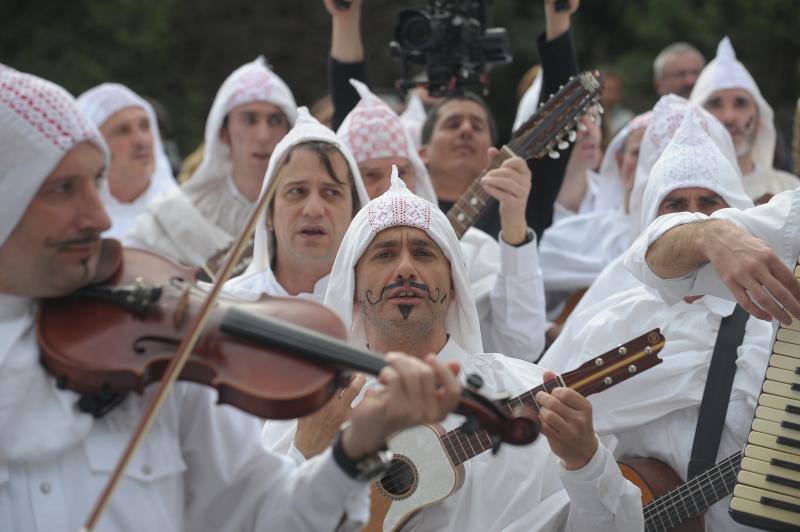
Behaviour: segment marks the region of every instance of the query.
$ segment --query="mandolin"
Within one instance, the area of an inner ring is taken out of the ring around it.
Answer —
[[[602,108],[598,102],[600,91],[600,84],[595,74],[586,72],[574,77],[555,94],[550,97],[527,121],[516,130],[508,144],[504,145],[490,163],[447,212],[447,216],[459,239],[489,207],[496,200],[484,190],[480,180],[489,171],[501,166],[506,159],[516,156],[526,159],[549,157],[556,158],[560,156],[558,150],[565,150],[576,137],[575,129],[580,127],[579,120],[592,106],[602,113]]]
[[[464,478],[464,462],[495,447],[494,440],[483,430],[468,432],[461,427],[448,431],[439,425],[424,425],[400,432],[387,443],[393,454],[393,460],[387,472],[373,484],[371,498],[371,516],[364,532],[397,531],[416,511],[445,499],[460,487]],[[600,392],[640,373],[662,362],[656,355],[664,347],[665,339],[657,328],[620,346],[592,359],[573,371],[568,372],[518,396],[503,401],[504,410],[508,412],[521,406],[539,410],[534,397],[540,391],[550,391],[557,387],[570,387],[585,396]]]

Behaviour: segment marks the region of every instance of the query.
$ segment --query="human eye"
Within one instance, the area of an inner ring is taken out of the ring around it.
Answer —
[[[711,109],[717,109],[721,107],[721,102],[718,98],[714,98],[709,100],[706,104],[706,108]]]
[[[328,188],[324,191],[327,196],[332,197],[338,197],[342,196],[342,192],[340,189],[331,187],[332,188]]]
[[[257,117],[254,113],[248,112],[247,112],[242,115],[242,119],[245,124],[249,126],[251,126],[257,123]]]
[[[285,192],[286,196],[293,197],[297,197],[301,196],[305,194],[305,187],[297,185],[293,186],[287,188]]]
[[[277,114],[270,114],[268,117],[267,121],[268,125],[273,126],[282,126],[285,122],[284,118],[282,115],[275,113]]]

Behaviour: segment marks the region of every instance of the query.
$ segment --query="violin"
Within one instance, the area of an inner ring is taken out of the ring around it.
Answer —
[[[160,380],[207,293],[196,284],[197,272],[153,253],[134,249],[122,249],[116,241],[104,241],[96,282],[68,296],[43,300],[36,320],[42,363],[62,387],[81,393],[142,392],[149,384]],[[350,383],[350,369],[376,376],[386,364],[381,356],[346,343],[347,331],[336,314],[322,305],[306,300],[263,296],[259,301],[248,302],[218,297],[197,342],[177,378],[210,386],[217,390],[220,403],[226,403],[264,419],[291,419],[305,416],[322,407],[338,389]],[[498,444],[504,442],[519,445],[531,443],[538,436],[538,423],[533,413],[525,409],[510,411],[477,393],[476,379],[470,378],[457,411],[487,430]]]

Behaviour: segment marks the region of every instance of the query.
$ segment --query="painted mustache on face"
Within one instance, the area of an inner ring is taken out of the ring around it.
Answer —
[[[52,240],[45,243],[49,246],[61,248],[75,246],[81,246],[98,242],[101,238],[99,233],[94,232],[90,232],[76,238],[61,240]]]
[[[433,303],[444,303],[447,297],[447,292],[441,295],[441,289],[437,287],[435,296],[432,295],[430,290],[425,283],[418,283],[408,280],[400,280],[386,285],[381,291],[378,297],[374,301],[372,297],[374,293],[372,289],[365,289],[364,296],[367,302],[372,306],[374,306],[381,302],[387,292],[406,286],[413,288],[426,293],[429,301]]]

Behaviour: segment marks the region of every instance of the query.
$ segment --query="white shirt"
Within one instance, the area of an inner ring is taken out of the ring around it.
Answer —
[[[102,235],[106,237],[121,240],[124,244],[128,243],[127,235],[134,227],[139,216],[144,213],[148,205],[165,193],[175,188],[173,184],[163,179],[157,183],[152,177],[147,189],[131,202],[121,202],[106,189],[102,195],[104,206],[112,222],[111,228]]]
[[[243,197],[230,176],[203,187],[202,194],[191,197],[181,188],[169,192],[150,204],[142,215],[138,218],[135,226],[127,236],[132,245],[156,252],[179,262],[201,268],[210,257],[229,246],[242,230],[254,204]]]
[[[539,250],[541,268],[543,273],[545,289],[548,295],[561,291],[574,291],[590,286],[605,267],[613,260],[624,252],[630,244],[631,232],[629,217],[620,209],[579,214],[562,219],[552,225],[543,233]]]
[[[460,241],[461,250],[465,260],[469,284],[477,307],[484,350],[488,352],[501,352],[509,356],[529,361],[537,360],[544,346],[545,317],[544,312],[544,290],[535,236],[531,242],[520,246],[512,246],[503,241],[501,233],[497,241],[479,229],[469,228]]]
[[[638,489],[623,478],[610,452],[600,444],[592,460],[584,468],[574,471],[564,470],[543,436],[531,445],[519,447],[504,445],[496,456],[487,451],[465,462],[464,485],[443,502],[426,508],[414,515],[401,530],[419,532],[450,530],[455,531],[587,531],[633,531],[642,529],[641,495]],[[540,384],[544,368],[492,353],[468,354],[451,338],[438,355],[441,361],[458,361],[462,367],[462,375],[477,373],[485,379],[482,392],[492,397],[516,396]],[[295,460],[302,461],[303,457],[292,445],[296,424],[269,421],[264,428],[264,439],[277,452],[289,453]],[[457,427],[463,419],[451,414],[442,424],[448,430]],[[375,385],[369,381],[367,387]]]
[[[709,217],[700,213],[679,213],[667,215],[658,218],[644,231],[625,255],[625,266],[641,281],[657,290],[667,303],[677,302],[687,295],[700,294],[709,294],[733,300],[735,299],[715,273],[711,265],[707,264],[683,278],[673,279],[662,279],[651,270],[645,259],[647,250],[651,244],[669,229],[690,222],[712,219],[722,219],[733,223],[764,241],[778,256],[787,267],[793,271],[800,253],[800,188],[778,194],[766,204],[743,210],[729,208],[716,211]]]
[[[775,195],[788,190],[792,190],[800,186],[800,179],[793,174],[772,168],[766,167],[755,162],[753,171],[743,176],[742,184],[748,196],[755,201],[766,194],[770,194]]]
[[[368,511],[368,484],[350,479],[335,463],[329,451],[299,467],[292,461],[266,451],[259,439],[261,420],[230,407],[216,404],[216,393],[202,385],[178,382],[126,472],[98,526],[97,531],[272,530],[335,530],[346,510],[349,519],[345,526],[356,526],[364,520]],[[16,419],[12,414],[17,392],[8,380],[21,372],[52,385],[53,381],[38,364],[38,350],[31,316],[9,296],[0,296],[0,326],[5,331],[9,324],[22,325],[21,334],[0,339],[0,376],[5,384],[0,390],[0,431],[15,432],[16,443],[5,442],[0,455],[0,530],[54,532],[79,530],[111,472],[145,406],[153,388],[146,390],[144,399],[133,392],[108,415],[90,422],[80,439],[55,423],[48,425],[41,421],[60,405],[43,391],[17,404]],[[9,458],[8,449],[25,454],[25,443],[31,448],[27,458]],[[74,410],[69,414],[85,425],[88,417]],[[35,449],[40,438],[47,438],[48,449]],[[56,391],[63,398],[75,399],[71,392]],[[15,309],[13,317],[2,313],[3,309]],[[29,404],[41,405],[38,411]],[[20,432],[27,425],[31,431]]]
[[[732,302],[707,296],[691,304],[681,302],[669,307],[653,290],[641,285],[609,297],[588,310],[595,315],[562,348],[573,355],[564,365],[571,370],[590,359],[658,326],[666,338],[665,348],[659,353],[662,363],[604,392],[588,397],[593,406],[595,428],[600,436],[613,435],[619,441],[613,453],[619,458],[650,457],[663,461],[685,480],[707,374],[722,317],[730,315],[735,307]],[[770,324],[751,317],[747,323],[743,342],[738,351],[737,368],[717,458],[718,462],[743,449],[768,360],[772,330]],[[705,514],[706,531],[751,530],[737,524],[727,515],[729,497],[720,501]]]

